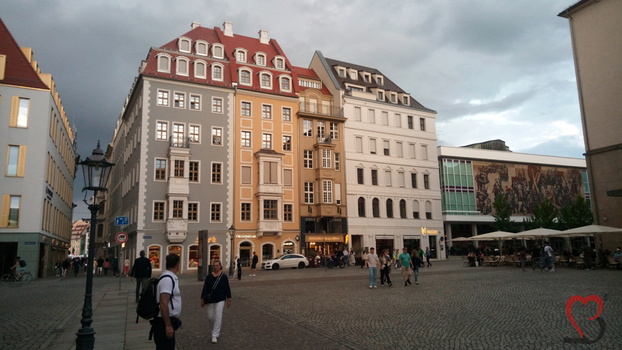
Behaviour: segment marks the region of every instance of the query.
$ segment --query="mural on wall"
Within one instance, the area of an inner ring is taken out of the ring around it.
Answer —
[[[539,166],[523,164],[510,164],[472,161],[476,188],[476,201],[477,209],[483,214],[491,214],[493,210],[493,204],[497,195],[504,195],[511,205],[515,215],[531,215],[535,207],[541,200],[547,198],[558,208],[575,199],[577,195],[585,196],[585,192],[583,187],[582,170],[574,168],[566,168]]]

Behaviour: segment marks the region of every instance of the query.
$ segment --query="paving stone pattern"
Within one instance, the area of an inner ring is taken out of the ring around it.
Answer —
[[[234,298],[232,308],[225,310],[222,331],[217,344],[212,344],[205,309],[200,308],[199,299],[202,283],[194,274],[180,276],[183,302],[183,326],[177,333],[177,345],[180,350],[216,348],[227,349],[430,349],[622,349],[622,271],[607,269],[587,271],[561,267],[554,273],[518,269],[507,267],[463,267],[460,260],[437,262],[420,272],[421,284],[404,287],[398,270],[393,270],[393,287],[368,288],[367,271],[359,268],[258,271],[256,278],[244,274],[242,281],[231,280]],[[41,349],[72,350],[83,304],[85,277],[71,278],[49,278],[35,281],[28,286],[0,287],[0,349]],[[96,349],[154,349],[153,343],[148,341],[148,321],[135,322],[134,284],[124,277],[119,291],[119,277],[94,277],[94,321]],[[566,316],[566,301],[574,295],[596,295],[604,301],[600,321],[587,319],[597,314],[595,303],[573,305],[572,315],[587,339],[594,340],[605,324],[603,337],[592,344],[564,343],[565,338],[578,338],[579,335]]]

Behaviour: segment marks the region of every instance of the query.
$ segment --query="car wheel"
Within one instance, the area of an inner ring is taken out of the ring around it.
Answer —
[[[304,262],[299,262],[298,267],[300,269],[306,268],[305,267],[305,266]]]
[[[279,265],[275,263],[276,264],[272,264],[272,270],[277,270],[279,269]]]

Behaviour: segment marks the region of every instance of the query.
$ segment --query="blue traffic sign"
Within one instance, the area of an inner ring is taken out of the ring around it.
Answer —
[[[128,217],[126,216],[117,216],[119,217],[115,217],[115,225],[120,226],[124,225],[128,225],[129,223]]]

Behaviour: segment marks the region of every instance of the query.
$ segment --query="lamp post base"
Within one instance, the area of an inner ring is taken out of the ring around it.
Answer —
[[[81,328],[76,334],[77,338],[76,339],[76,350],[89,350],[94,349],[95,337],[94,339],[95,332],[93,328],[90,327],[86,328]]]

